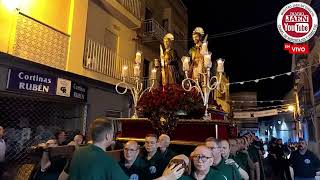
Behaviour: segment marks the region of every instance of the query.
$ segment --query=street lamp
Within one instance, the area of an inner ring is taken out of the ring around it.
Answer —
[[[293,105],[289,105],[288,107],[288,111],[294,112],[294,108],[295,109]]]
[[[2,2],[7,9],[11,10],[18,9],[19,8],[20,0],[2,0]]]

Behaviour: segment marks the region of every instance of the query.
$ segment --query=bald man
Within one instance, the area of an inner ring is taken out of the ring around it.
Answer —
[[[241,162],[241,160],[237,157],[236,153],[238,148],[237,147],[237,142],[233,139],[228,140],[230,141],[224,140],[221,141],[221,146],[222,150],[221,150],[223,158],[225,159],[226,164],[229,164],[234,166],[237,167],[238,170],[242,179],[247,180],[249,180],[249,176],[247,172],[245,171],[243,167],[240,166]]]
[[[208,180],[212,179],[217,180],[228,180],[226,177],[219,172],[211,168],[210,168],[213,162],[213,160],[212,151],[207,147],[203,145],[199,145],[191,154],[191,160],[193,161],[194,167],[194,168],[189,176],[185,175],[178,179],[181,180],[188,180],[199,179]]]
[[[227,164],[225,161],[222,157],[221,142],[218,140],[212,137],[206,139],[205,144],[211,150],[214,157],[212,168],[218,171],[228,178],[228,180],[240,180],[241,178],[240,174],[237,168],[240,166],[237,166],[237,167],[230,164]]]
[[[163,134],[159,136],[158,141],[158,146],[160,150],[162,156],[163,156],[165,163],[166,164],[168,164],[172,158],[176,155],[176,153],[172,151],[169,147],[170,143],[170,137],[168,135],[164,134]]]
[[[130,179],[145,179],[145,175],[147,174],[146,170],[147,166],[146,162],[141,158],[139,156],[140,148],[137,142],[135,141],[129,141],[125,144],[123,153],[124,155],[124,160],[121,160],[119,163],[120,166]]]

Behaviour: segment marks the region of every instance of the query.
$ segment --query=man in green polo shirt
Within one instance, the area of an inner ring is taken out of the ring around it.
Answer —
[[[91,129],[91,135],[93,142],[93,144],[87,146],[79,149],[74,155],[70,167],[70,174],[69,179],[72,180],[127,180],[129,179],[126,175],[122,170],[116,161],[106,154],[105,150],[112,142],[114,129],[113,128],[112,121],[105,118],[99,118],[92,122]]]
[[[158,151],[158,147],[157,140],[158,140],[157,135],[153,134],[147,134],[145,138],[145,146],[144,144],[145,149],[144,149],[142,158],[147,164],[146,173],[147,171],[146,177],[147,175],[148,179],[154,179],[160,177],[162,174],[167,165],[167,162],[164,161],[162,154]]]
[[[121,160],[119,163],[120,166],[130,179],[141,180],[147,179],[144,177],[147,173],[145,172],[147,167],[147,163],[139,156],[139,148],[140,148],[137,142],[135,141],[128,141],[126,144],[125,143],[123,155],[124,153],[124,160]]]
[[[194,166],[194,168],[189,176],[185,175],[178,179],[181,180],[194,180],[198,179],[207,180],[228,180],[225,176],[216,170],[210,167],[213,162],[213,158],[211,150],[207,147],[202,145],[199,145],[191,154],[191,158],[193,162]]]
[[[228,178],[226,179],[229,180],[241,180],[241,176],[240,176],[238,168],[239,166],[236,167],[233,165],[226,164],[225,160],[222,158],[221,151],[221,145],[220,141],[212,137],[210,137],[206,139],[205,144],[209,149],[211,149],[214,159],[212,168],[215,170],[219,171],[221,173]]]
[[[237,151],[237,142],[233,139],[229,139],[229,141],[225,140],[222,140],[221,143],[221,147],[222,157],[226,160],[226,164],[230,164],[236,166],[243,180],[249,180],[249,176],[247,172],[244,169],[244,167],[242,167],[242,163],[243,164],[240,158],[236,155]]]
[[[176,153],[171,150],[169,146],[170,146],[170,138],[169,136],[165,134],[161,134],[158,139],[158,143],[159,149],[163,157],[165,162],[166,162],[167,165],[173,157],[176,156]]]

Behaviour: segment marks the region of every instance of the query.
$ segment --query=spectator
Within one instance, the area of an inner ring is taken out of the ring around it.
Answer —
[[[4,134],[4,129],[1,125],[0,127],[0,180],[2,175],[3,175],[6,165],[5,164],[5,158],[6,148],[6,144],[3,138]]]
[[[55,147],[63,145],[66,145],[65,138],[65,132],[62,130],[60,130],[55,133],[55,138],[47,141],[45,145],[45,150],[42,155],[42,157],[40,163],[40,168],[41,166],[40,172],[37,173],[37,175],[36,179],[41,180],[54,180],[58,179],[59,176],[67,162],[67,159],[64,157],[53,157],[55,158],[50,157],[47,148],[51,147]]]
[[[314,153],[307,149],[307,147],[308,143],[303,139],[299,139],[298,150],[294,151],[291,155],[289,160],[290,164],[293,169],[294,175],[293,173],[294,180],[314,180],[316,173],[319,170],[320,166],[320,162],[316,155]]]
[[[84,137],[82,134],[77,134],[76,136],[75,134],[73,141],[72,141],[67,145],[72,145],[76,146],[77,149],[80,145],[84,144],[84,140],[85,142]]]

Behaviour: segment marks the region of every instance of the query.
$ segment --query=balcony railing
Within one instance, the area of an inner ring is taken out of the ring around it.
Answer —
[[[141,0],[116,0],[123,6],[137,18],[140,20],[141,18]]]
[[[109,49],[103,45],[99,43],[87,38],[86,40],[84,56],[83,65],[84,68],[100,73],[112,78],[119,80],[121,80],[121,75],[122,67],[127,64],[129,72],[129,76],[132,77],[133,73],[134,61],[121,57],[115,52]],[[128,81],[133,84],[132,80]]]
[[[152,19],[148,19],[144,21],[143,26],[143,40],[144,42],[151,41],[155,38],[157,40],[161,41],[164,36],[166,33],[166,31],[156,20]]]

